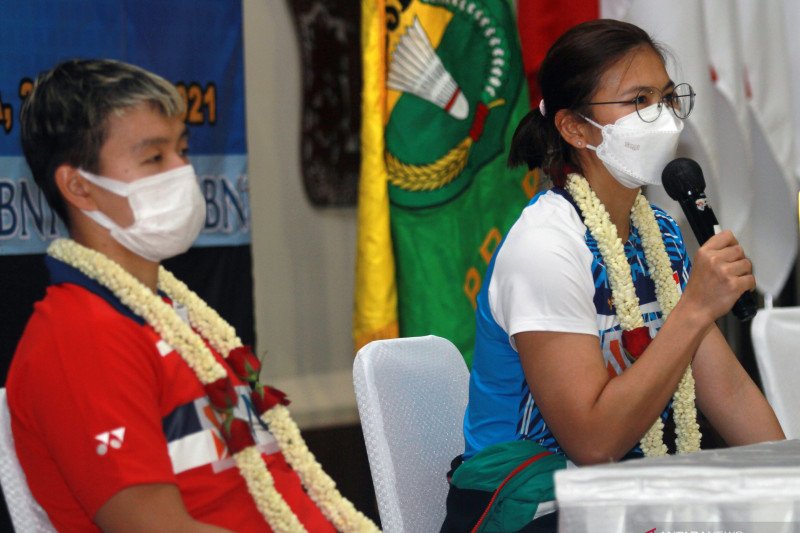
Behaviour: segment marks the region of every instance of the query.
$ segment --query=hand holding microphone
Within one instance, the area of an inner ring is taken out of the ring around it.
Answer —
[[[671,198],[679,203],[701,247],[696,256],[695,273],[707,278],[701,281],[705,294],[704,298],[716,299],[723,308],[721,314],[717,308],[714,312],[720,316],[726,312],[732,298],[740,294],[733,306],[733,312],[742,322],[751,319],[756,313],[755,301],[750,290],[755,286],[751,271],[751,265],[731,232],[720,232],[718,222],[707,201],[705,193],[705,182],[702,170],[695,161],[687,158],[679,158],[670,162],[663,170],[662,181],[666,191]]]

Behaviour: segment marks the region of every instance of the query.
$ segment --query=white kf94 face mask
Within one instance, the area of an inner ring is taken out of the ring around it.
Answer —
[[[201,231],[205,220],[206,204],[199,187],[193,167],[187,165],[128,183],[90,173],[79,168],[79,173],[92,183],[119,196],[127,198],[134,217],[133,225],[122,228],[99,210],[83,211],[91,219],[110,231],[111,236],[124,247],[143,258],[156,262],[175,256],[188,250]]]
[[[661,185],[661,175],[664,168],[675,156],[679,137],[684,125],[669,109],[662,109],[660,114],[653,122],[644,122],[636,111],[622,117],[613,124],[602,126],[587,117],[583,117],[591,124],[600,129],[602,134],[602,143],[596,147],[586,144],[589,149],[595,150],[597,156],[615,179],[624,186],[632,189],[647,185]],[[658,103],[639,111],[644,116],[653,116],[658,113]]]

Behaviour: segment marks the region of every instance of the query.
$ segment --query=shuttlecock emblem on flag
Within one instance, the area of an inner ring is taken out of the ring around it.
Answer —
[[[504,151],[504,133],[515,100],[519,93],[520,76],[510,68],[512,55],[506,35],[494,12],[497,3],[489,1],[454,2],[449,0],[417,0],[409,3],[397,22],[389,28],[389,47],[386,85],[388,89],[385,162],[390,184],[390,199],[394,204],[410,207],[439,205],[452,199],[470,185],[472,176],[483,166]]]
[[[387,84],[389,88],[413,94],[428,101],[441,108],[459,120],[467,118],[469,110],[469,104],[452,76],[445,68],[433,48],[428,37],[416,16],[412,25],[407,28],[393,54],[390,66]]]

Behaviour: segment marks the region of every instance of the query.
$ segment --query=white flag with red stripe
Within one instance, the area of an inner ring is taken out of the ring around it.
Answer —
[[[750,234],[748,227],[752,213],[753,194],[752,173],[753,164],[750,131],[750,119],[745,90],[744,62],[738,24],[738,11],[737,4],[728,0],[708,0],[702,3],[704,10],[705,32],[708,47],[710,76],[714,86],[714,100],[715,130],[718,141],[719,153],[718,165],[719,175],[718,196],[714,197],[715,210],[723,228],[732,230],[747,251],[752,248],[749,238]]]
[[[766,295],[778,296],[793,268],[797,252],[797,182],[792,176],[794,169],[794,130],[792,122],[792,106],[796,104],[791,97],[788,57],[784,27],[783,7],[781,3],[752,0],[738,0],[739,24],[745,68],[750,91],[748,100],[751,114],[751,131],[753,146],[753,214],[750,225],[752,238],[747,252],[753,262],[759,290]]]

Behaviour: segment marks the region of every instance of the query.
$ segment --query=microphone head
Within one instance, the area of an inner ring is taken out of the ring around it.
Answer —
[[[701,167],[696,161],[688,158],[677,158],[667,164],[662,173],[662,183],[667,193],[672,199],[677,201],[689,198],[696,198],[699,194],[704,193],[706,185]]]

